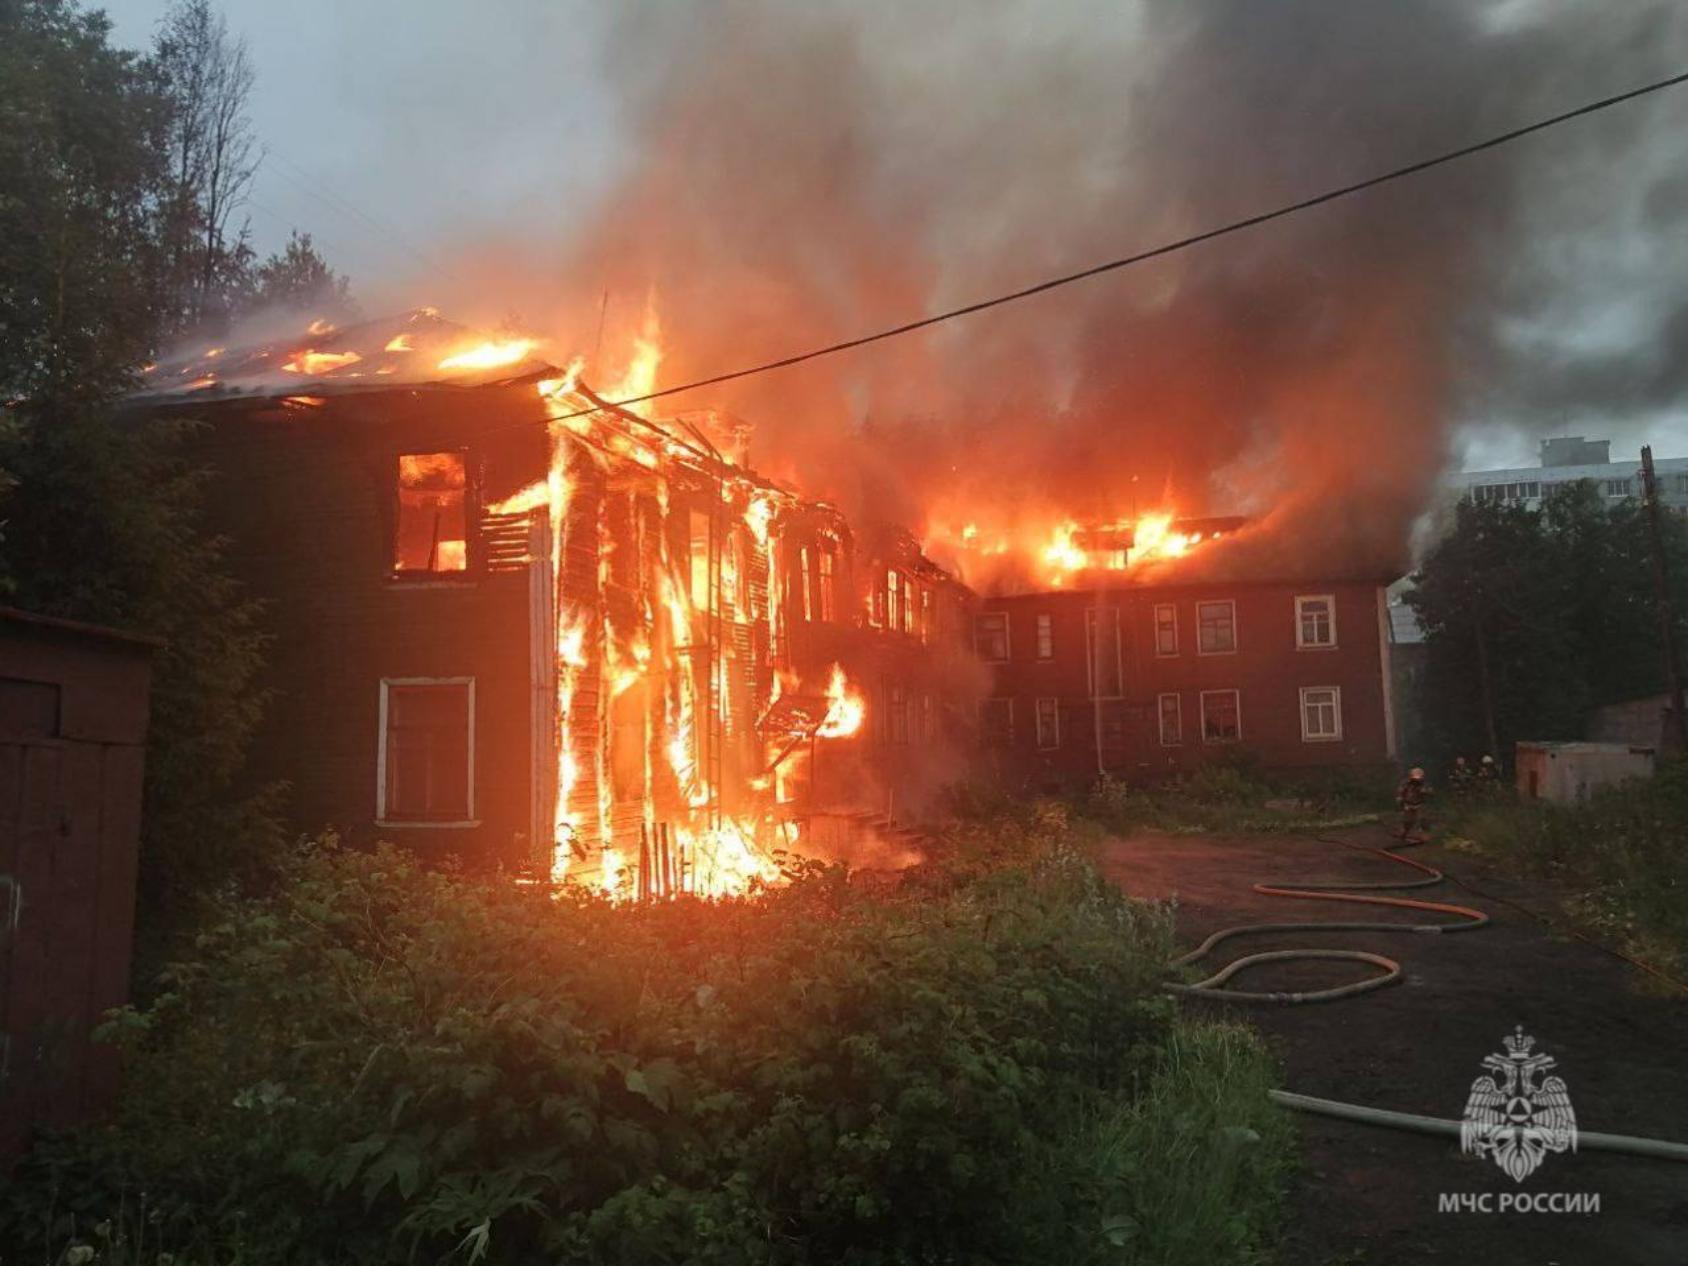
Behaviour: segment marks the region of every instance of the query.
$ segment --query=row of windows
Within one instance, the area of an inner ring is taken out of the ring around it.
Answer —
[[[1196,737],[1205,744],[1237,743],[1242,737],[1241,690],[1227,688],[1199,691]],[[1341,689],[1336,686],[1308,686],[1299,689],[1299,705],[1302,742],[1339,741],[1342,737]],[[987,746],[1008,746],[1013,744],[1016,726],[1014,697],[984,699],[981,708],[980,740]],[[1036,748],[1052,751],[1064,745],[1064,710],[1060,698],[1040,696],[1033,701],[1032,722]],[[1186,742],[1182,694],[1164,693],[1157,695],[1156,721],[1159,744],[1164,747],[1179,747]]]
[[[938,631],[936,595],[933,588],[919,583],[910,575],[895,568],[886,568],[869,596],[868,617],[870,625],[920,637],[921,642],[929,642]]]
[[[1119,672],[1120,640],[1118,607],[1086,611],[1086,656],[1091,668],[1092,692],[1110,697],[1118,691],[1106,688]],[[1196,654],[1213,655],[1236,653],[1238,642],[1236,603],[1227,599],[1195,602]],[[1294,600],[1295,637],[1297,649],[1333,648],[1337,645],[1334,595],[1297,595]],[[974,641],[976,653],[987,662],[1007,662],[1012,654],[1009,613],[987,612],[974,616]],[[1161,603],[1152,608],[1153,643],[1157,657],[1175,657],[1182,649],[1177,604]],[[1054,659],[1056,651],[1053,614],[1035,613],[1034,653],[1040,662]],[[1097,676],[1101,676],[1103,689],[1097,690]]]
[[[1516,503],[1538,500],[1568,482],[1592,482],[1606,498],[1619,499],[1635,496],[1637,480],[1633,477],[1592,480],[1566,481],[1526,481],[1473,485],[1468,494],[1477,503]],[[1678,494],[1688,494],[1688,474],[1677,474],[1673,476],[1659,476],[1661,490],[1672,485]]]

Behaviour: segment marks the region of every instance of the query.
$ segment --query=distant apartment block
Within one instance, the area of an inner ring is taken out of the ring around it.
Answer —
[[[1548,439],[1541,442],[1539,465],[1531,467],[1463,472],[1447,476],[1447,487],[1480,503],[1497,502],[1522,505],[1535,510],[1554,487],[1587,479],[1609,503],[1641,495],[1640,459],[1612,461],[1609,455],[1610,441],[1591,441],[1579,436]],[[1661,506],[1688,516],[1688,457],[1662,457],[1654,456]]]

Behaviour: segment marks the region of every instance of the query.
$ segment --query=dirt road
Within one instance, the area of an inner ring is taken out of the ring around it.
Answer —
[[[1635,970],[1579,941],[1559,938],[1530,917],[1448,883],[1409,895],[1476,906],[1493,917],[1488,928],[1446,936],[1356,933],[1263,935],[1226,942],[1208,960],[1215,968],[1250,951],[1307,945],[1354,947],[1398,958],[1406,971],[1404,983],[1353,1000],[1305,1007],[1185,1003],[1247,1018],[1272,1038],[1286,1066],[1285,1088],[1312,1095],[1457,1120],[1483,1060],[1518,1024],[1558,1061],[1582,1130],[1688,1140],[1688,999],[1648,992]],[[1491,1162],[1462,1156],[1455,1141],[1300,1115],[1305,1168],[1292,1195],[1292,1236],[1284,1261],[1311,1266],[1388,1266],[1438,1262],[1494,1266],[1688,1266],[1688,1164],[1636,1160],[1600,1153],[1549,1155],[1534,1174],[1517,1184]],[[1107,873],[1135,896],[1178,899],[1178,940],[1187,947],[1223,926],[1250,922],[1393,918],[1392,912],[1259,895],[1249,885],[1265,879],[1352,878],[1375,881],[1408,869],[1303,836],[1175,837],[1146,835],[1105,844],[1100,860]],[[1599,1193],[1599,1213],[1438,1212],[1440,1194]],[[1490,873],[1473,860],[1430,844],[1410,853],[1493,894],[1548,913],[1554,898],[1546,887]],[[1246,989],[1316,987],[1356,978],[1356,963],[1268,965],[1234,982]],[[1381,826],[1333,833],[1356,842],[1388,844]]]

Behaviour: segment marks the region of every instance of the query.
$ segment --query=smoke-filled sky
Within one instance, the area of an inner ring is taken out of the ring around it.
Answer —
[[[774,0],[506,0],[495,5],[225,1],[258,69],[252,120],[270,151],[253,191],[252,226],[261,248],[308,227],[372,313],[429,302],[472,322],[514,317],[571,350],[619,357],[654,312],[672,381],[780,356],[1133,251],[1453,147],[1688,67],[1688,16],[1679,4],[1552,0],[1163,0],[977,0],[964,4]],[[1536,437],[1570,432],[1610,437],[1619,456],[1650,440],[1664,456],[1688,450],[1688,87],[1300,216],[898,342],[673,402],[727,407],[758,425],[752,458],[814,491],[941,532],[976,517],[1006,528],[1053,512],[1106,516],[1163,502],[1184,512],[1261,514],[1290,538],[1371,560],[1397,550],[1440,468],[1532,460]],[[161,0],[113,0],[119,40],[146,41]]]

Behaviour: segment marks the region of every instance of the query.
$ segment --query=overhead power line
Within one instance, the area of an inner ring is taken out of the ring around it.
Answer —
[[[1282,218],[1468,157],[1582,117],[1688,82],[1687,71],[1410,164],[1217,227],[1012,291],[854,338],[758,364],[561,415],[545,421],[562,421],[599,412],[604,407],[624,407],[786,368],[900,336],[1096,277]]]

